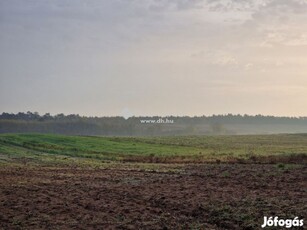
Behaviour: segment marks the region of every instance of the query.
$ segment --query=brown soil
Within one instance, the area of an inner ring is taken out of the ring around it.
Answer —
[[[150,172],[142,170],[116,169],[102,169],[23,167],[1,167],[0,172],[0,229],[259,229],[264,216],[278,216],[282,218],[306,217],[307,205],[306,193],[307,189],[306,166],[288,168],[283,165],[239,164],[209,164],[205,165],[185,165],[180,172]]]

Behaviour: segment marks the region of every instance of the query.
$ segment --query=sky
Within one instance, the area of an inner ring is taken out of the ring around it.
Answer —
[[[218,114],[259,114],[281,116],[307,116],[307,0],[42,0],[0,0],[0,112],[27,112],[77,114],[89,116],[100,116],[183,115],[194,116]]]

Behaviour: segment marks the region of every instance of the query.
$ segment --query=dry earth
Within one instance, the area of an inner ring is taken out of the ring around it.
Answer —
[[[307,167],[302,165],[289,166],[285,165],[253,164],[206,164],[202,165],[184,165],[179,172],[170,171],[162,172],[120,168],[110,169],[90,169],[67,167],[61,168],[39,167],[19,167],[5,166],[0,169],[0,229],[259,229],[264,216],[278,216],[282,218],[306,217],[307,205],[306,193],[307,189],[306,171]]]

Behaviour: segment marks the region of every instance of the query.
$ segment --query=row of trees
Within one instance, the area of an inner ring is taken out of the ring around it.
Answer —
[[[119,116],[111,117],[87,117],[76,114],[66,115],[62,114],[52,115],[48,113],[41,115],[36,112],[20,112],[15,114],[11,113],[2,113],[0,116],[0,133],[32,132],[47,133],[54,133],[72,135],[187,135],[210,134],[235,134],[246,133],[303,132],[307,132],[307,117],[279,117],[258,115],[254,116],[246,115],[232,115],[234,114],[192,117],[184,116],[170,116],[166,118],[169,120],[174,120],[173,124],[165,124],[161,123],[157,124],[145,123],[141,123],[140,120],[157,120],[161,118],[157,116],[147,117],[131,117],[127,119]]]
[[[273,122],[283,122],[281,123],[290,122],[303,122],[307,121],[307,117],[278,117],[274,116],[254,115],[256,116],[246,114],[242,115],[238,114],[228,114],[224,115],[200,116],[189,117],[191,116],[168,116],[169,119],[177,120],[185,123],[187,122],[194,123],[192,122],[214,121],[231,123],[232,122],[239,123],[248,121],[249,122],[262,122],[266,121],[270,123]],[[52,115],[50,113],[46,113],[43,115],[41,115],[37,112],[31,112],[29,111],[25,113],[23,112],[15,113],[5,113],[5,112],[0,115],[0,120],[14,120],[37,121],[62,120],[90,120],[94,121],[106,119],[110,120],[125,121],[126,119],[122,117],[118,116],[108,117],[89,117],[81,116],[77,114],[73,114],[65,115],[63,113]],[[133,116],[127,120],[152,119],[159,119],[161,116],[143,116],[139,117]]]

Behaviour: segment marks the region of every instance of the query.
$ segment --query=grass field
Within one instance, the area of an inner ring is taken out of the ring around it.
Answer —
[[[155,163],[193,163],[216,162],[236,162],[243,163],[254,162],[268,163],[305,161],[307,154],[307,134],[271,135],[255,135],[233,136],[194,136],[172,137],[99,137],[77,136],[45,135],[39,134],[2,134],[0,137],[0,163],[10,162],[45,163],[56,163],[89,162],[94,164],[109,162],[132,162]]]
[[[284,219],[305,218],[307,214],[306,210],[306,195],[307,187],[306,180],[307,134],[283,135],[217,136],[159,137],[96,137],[24,134],[1,134],[0,142],[0,229],[215,229],[260,229],[264,216],[277,216]]]

